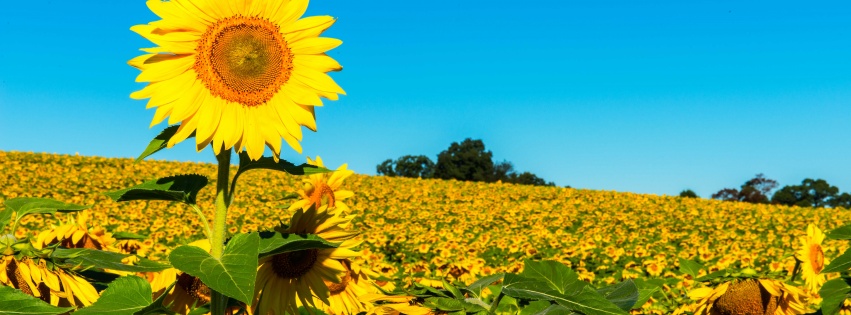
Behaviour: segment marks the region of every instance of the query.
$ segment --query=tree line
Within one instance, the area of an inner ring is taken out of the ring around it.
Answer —
[[[761,203],[808,207],[826,207],[851,209],[851,194],[845,192],[841,193],[839,188],[831,185],[824,180],[807,178],[802,181],[800,185],[787,185],[772,193],[778,186],[777,181],[765,178],[763,174],[757,174],[754,178],[747,181],[738,188],[724,188],[715,193],[710,197],[713,199],[754,203]],[[680,197],[698,197],[693,191],[687,189],[680,193]]]
[[[548,182],[534,174],[529,172],[515,172],[512,162],[504,161],[494,163],[492,151],[486,151],[484,143],[480,140],[475,140],[468,138],[460,143],[454,142],[445,150],[438,154],[436,163],[426,156],[422,155],[405,155],[394,160],[388,159],[377,165],[376,170],[379,175],[418,178],[453,179],[465,181],[495,182],[500,181],[510,183],[543,186],[554,186],[554,182]]]

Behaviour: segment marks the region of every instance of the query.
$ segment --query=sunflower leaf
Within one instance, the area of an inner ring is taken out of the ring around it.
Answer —
[[[482,291],[485,288],[495,282],[502,280],[505,274],[504,273],[496,274],[481,278],[463,289],[475,297],[481,297]]]
[[[277,162],[272,157],[263,157],[256,161],[252,161],[247,152],[244,151],[239,154],[239,167],[235,175],[237,177],[247,171],[255,169],[265,169],[281,171],[294,175],[307,175],[330,172],[333,171],[322,167],[306,164],[296,165],[280,158]]]
[[[17,289],[7,286],[0,285],[0,315],[53,315],[65,313],[73,309],[72,307],[57,307],[49,304],[39,299],[29,295]]]
[[[152,304],[152,292],[150,284],[143,279],[137,276],[125,276],[118,279],[111,283],[107,289],[103,291],[99,299],[89,306],[73,313],[80,315],[95,314],[118,315],[132,315]]]
[[[834,315],[839,313],[840,308],[848,293],[851,293],[851,285],[849,285],[851,279],[845,278],[835,278],[824,283],[824,284],[819,291],[819,296],[823,298],[821,305],[822,314],[829,315]]]
[[[526,260],[524,264],[524,270],[520,275],[524,277],[541,281],[547,284],[551,289],[555,289],[560,293],[568,295],[573,295],[582,291],[586,283],[578,279],[578,274],[568,267],[557,261],[540,261]]]
[[[131,264],[124,264],[123,259],[134,255],[124,254],[93,249],[81,248],[68,249],[64,248],[56,248],[51,255],[52,258],[61,261],[60,265],[68,268],[83,269],[97,268],[131,272],[154,272],[164,270],[170,268],[170,265],[139,257],[134,258],[136,261]]]
[[[820,272],[823,274],[834,272],[839,272],[847,270],[851,267],[851,248],[849,248],[841,255],[832,261]]]
[[[0,223],[7,224],[12,211],[16,213],[14,226],[17,226],[19,221],[25,216],[32,214],[54,214],[58,212],[62,213],[75,212],[91,208],[93,206],[86,206],[66,203],[52,199],[23,197],[24,198],[17,198],[9,199],[4,202],[6,208],[0,216]]]
[[[205,250],[194,246],[182,246],[173,250],[169,256],[169,260],[174,267],[193,276],[197,277],[210,288],[247,304],[251,304],[253,299],[257,268],[260,238],[256,232],[248,234],[237,234],[231,238],[224,250],[223,256],[219,259],[215,258]]]
[[[679,258],[679,269],[682,273],[686,274],[691,275],[693,279],[698,277],[699,271],[704,268],[704,266],[694,261],[681,258]]]
[[[663,282],[659,279],[635,279],[634,282],[637,288],[638,288],[639,296],[637,300],[634,304],[634,307],[640,307],[646,303],[653,295],[658,292],[662,292],[661,289]]]
[[[116,201],[149,200],[154,200],[177,201],[195,205],[197,193],[208,184],[208,180],[205,176],[194,174],[183,175],[171,176],[153,180],[147,181],[141,184],[125,189],[103,193],[107,196]]]
[[[142,235],[129,232],[125,232],[121,231],[123,232],[117,232],[113,233],[113,237],[117,240],[144,240],[148,238],[147,236]]]
[[[180,126],[181,125],[176,125],[165,128],[158,136],[153,139],[139,157],[137,157],[134,163],[140,162],[141,161],[157,152],[166,148],[168,142],[177,132]],[[195,136],[195,131],[188,137],[191,138]]]
[[[639,292],[638,288],[631,278],[629,280],[599,289],[596,291],[601,294],[608,300],[613,303],[621,309],[625,311],[628,311],[634,307],[639,298]]]
[[[567,315],[576,314],[576,313],[565,307],[557,304],[552,304],[554,305],[550,305],[544,309],[539,312],[535,313],[535,315]],[[528,305],[527,308],[529,308]],[[525,307],[524,310],[526,309]]]
[[[260,240],[259,243],[259,254],[260,258],[288,252],[309,249],[316,249],[335,248],[339,245],[327,241],[314,234],[299,235],[297,234],[284,234],[277,232],[265,231],[259,233]]]
[[[569,295],[562,293],[551,287],[552,283],[525,277],[520,275],[506,274],[504,280],[504,285],[502,291],[505,295],[521,299],[552,301],[571,310],[580,312],[586,315],[610,315],[615,314],[624,315],[629,314],[613,303],[607,300],[604,296],[587,286],[583,287],[581,291],[573,295]]]
[[[839,240],[851,240],[851,224],[849,224],[832,230],[827,233],[826,234],[826,238],[830,239]]]

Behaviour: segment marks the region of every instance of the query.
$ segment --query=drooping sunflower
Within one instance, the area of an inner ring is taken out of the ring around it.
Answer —
[[[319,299],[314,300],[315,305],[321,310],[331,315],[346,315],[355,314],[366,311],[372,308],[372,304],[367,302],[360,301],[358,297],[370,293],[376,293],[378,292],[362,269],[358,265],[353,264],[350,260],[346,259],[342,261],[343,265],[346,270],[339,283],[335,283],[327,281],[324,282],[328,286],[329,292],[329,296],[327,304]]]
[[[292,218],[290,226],[280,232],[302,234],[307,233],[314,234],[332,242],[341,242],[338,248],[326,249],[312,249],[283,253],[261,258],[258,267],[254,306],[256,314],[264,315],[289,313],[297,315],[299,305],[316,306],[313,301],[314,297],[326,305],[332,303],[329,299],[331,291],[328,284],[342,284],[347,270],[342,260],[359,256],[361,254],[352,249],[361,243],[354,237],[357,233],[348,230],[352,217],[342,217],[337,211],[324,206],[318,209],[312,207],[306,211],[299,209]]]
[[[90,226],[91,211],[87,210],[79,213],[75,217],[71,217],[67,223],[52,226],[52,228],[46,231],[41,231],[36,238],[31,240],[34,248],[38,249],[42,249],[47,246],[58,243],[63,247],[70,248],[85,248],[101,250],[106,250],[113,245],[116,241],[112,234],[100,226]]]
[[[349,190],[340,190],[343,180],[354,174],[353,170],[347,170],[347,164],[342,164],[336,171],[328,173],[312,174],[303,180],[303,188],[297,192],[301,198],[290,206],[288,210],[300,209],[307,210],[312,206],[317,208],[323,205],[335,208],[339,211],[344,212],[349,212],[349,207],[341,201],[351,197],[355,194]],[[315,160],[307,157],[307,163],[314,166],[325,167],[321,157],[317,156]]]
[[[149,82],[145,88],[130,95],[135,99],[149,99],[147,107],[156,109],[151,126],[161,123],[168,117],[168,124],[181,123],[177,133],[167,142],[169,147],[186,139],[195,132],[197,151],[212,143],[214,152],[234,148],[240,152],[245,149],[253,161],[260,158],[267,145],[278,158],[281,150],[281,138],[301,154],[302,125],[316,131],[314,106],[323,106],[320,97],[332,100],[345,93],[326,72],[342,70],[340,64],[324,53],[342,44],[340,40],[318,36],[336,21],[330,16],[301,17],[307,9],[308,0],[264,0],[242,1],[188,0],[147,0],[147,6],[162,19],[143,25],[132,26],[132,30],[154,43],[157,47],[143,49],[147,54],[131,59],[129,64],[141,70],[136,82]]]
[[[55,265],[48,267],[47,262],[41,258],[36,262],[33,258],[25,257],[19,260],[11,255],[0,256],[0,284],[18,289],[29,295],[33,296],[53,305],[62,307],[73,306],[81,307],[90,305],[100,297],[95,288],[87,281],[72,271],[63,270]]]
[[[767,314],[784,315],[804,314],[806,310],[804,301],[805,293],[797,288],[776,280],[768,279],[739,279],[722,283],[714,288],[703,287],[692,290],[688,293],[689,297],[697,301],[694,315],[763,315]]]
[[[154,300],[163,294],[167,294],[164,300],[165,305],[169,305],[170,310],[180,314],[187,314],[194,309],[210,302],[211,294],[210,289],[198,278],[182,272],[174,268],[170,268],[159,272],[152,272],[140,274],[151,284]],[[189,243],[190,246],[195,246],[210,252],[210,242],[205,239]],[[168,293],[164,290],[174,283],[174,285]]]
[[[826,236],[820,229],[811,223],[807,228],[807,235],[802,237],[800,241],[801,246],[796,254],[796,258],[801,261],[801,274],[806,284],[807,289],[812,292],[817,292],[821,286],[825,283],[826,279],[824,274],[820,273],[828,263],[824,256],[824,253],[821,244]]]

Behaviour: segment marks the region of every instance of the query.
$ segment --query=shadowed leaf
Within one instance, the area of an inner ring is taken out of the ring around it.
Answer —
[[[154,200],[177,201],[195,205],[197,193],[208,184],[208,179],[204,176],[193,174],[172,176],[148,181],[136,186],[116,191],[108,192],[104,194],[116,201],[149,200]]]
[[[126,276],[118,279],[111,283],[107,289],[101,293],[100,297],[96,302],[89,306],[72,313],[80,315],[93,315],[97,314],[114,315],[132,315],[145,308],[152,303],[152,291],[149,283],[143,279],[137,276]]]
[[[247,304],[251,304],[254,294],[256,272],[258,264],[258,248],[260,239],[257,233],[238,234],[231,238],[224,250],[223,256],[218,260],[203,249],[193,246],[182,246],[173,250],[169,256],[169,260],[174,267],[180,270],[198,278],[210,288]]]
[[[29,295],[15,288],[0,285],[0,315],[53,315],[65,313],[73,309],[72,307],[59,307],[53,306],[39,299]]]

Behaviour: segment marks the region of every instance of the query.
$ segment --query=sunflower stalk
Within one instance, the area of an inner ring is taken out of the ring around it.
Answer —
[[[211,237],[211,255],[216,259],[221,259],[223,255],[225,235],[227,229],[226,225],[227,209],[231,199],[228,193],[229,176],[231,156],[231,150],[227,149],[216,155],[218,165],[216,198],[215,202],[216,210],[213,229]],[[211,290],[210,310],[212,315],[224,315],[227,304],[228,298],[219,292]]]

